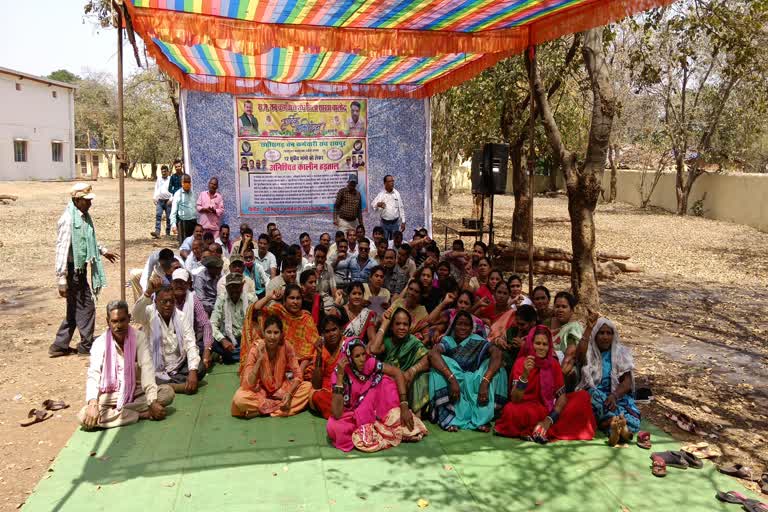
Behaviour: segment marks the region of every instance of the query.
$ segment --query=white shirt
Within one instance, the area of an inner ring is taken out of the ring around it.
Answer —
[[[271,268],[277,268],[277,264],[275,256],[270,252],[268,250],[266,254],[263,258],[259,256],[258,250],[254,255],[254,261],[260,265],[267,275],[271,275]]]
[[[168,200],[172,198],[172,194],[170,194],[169,190],[170,176],[163,178],[162,175],[158,175],[157,178],[154,189],[153,198],[154,201],[163,200]]]
[[[200,357],[194,330],[192,326],[193,322],[186,321],[183,312],[175,310],[173,315],[178,315],[180,326],[183,330],[182,336],[185,355],[180,353],[173,321],[166,323],[161,317],[158,322],[161,327],[161,345],[165,368],[172,368],[177,367],[180,359],[186,357],[189,370],[197,370],[200,363]],[[151,340],[152,335],[151,329],[154,317],[159,315],[152,300],[143,295],[134,306],[132,314],[134,321],[142,325],[144,331]]]
[[[379,212],[382,220],[390,221],[397,220],[399,217],[401,223],[405,223],[405,213],[402,200],[399,193],[395,188],[391,193],[384,190],[377,195],[373,202],[374,207],[377,212]],[[379,202],[384,202],[386,206],[382,209],[377,206]]]
[[[190,273],[194,273],[195,270],[203,267],[201,262],[195,257],[194,253],[190,252],[184,264],[184,266]]]
[[[151,403],[157,399],[157,387],[155,379],[155,372],[151,354],[146,336],[142,331],[134,329],[136,337],[136,356],[138,368],[135,372],[136,384],[141,384],[146,396],[147,403]],[[90,354],[90,364],[87,372],[86,393],[86,402],[98,399],[106,347],[106,332],[94,340]],[[113,339],[114,353],[118,367],[118,376],[119,389],[115,392],[121,392],[124,385],[122,369],[125,363],[123,354],[118,348],[117,344]]]

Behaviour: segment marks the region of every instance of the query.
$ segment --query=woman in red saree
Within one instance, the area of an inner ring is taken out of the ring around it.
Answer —
[[[320,323],[319,330],[321,335],[316,346],[317,351],[312,378],[312,391],[310,392],[309,405],[311,409],[327,419],[331,414],[332,387],[331,380],[341,355],[343,321],[337,317],[328,315]]]
[[[496,433],[502,436],[528,438],[542,443],[552,440],[591,440],[594,436],[596,425],[589,394],[582,391],[565,394],[563,374],[554,351],[551,333],[547,327],[539,325],[532,329],[527,337],[513,368],[513,379],[510,391],[510,400],[503,409],[500,417],[495,426]]]
[[[308,382],[302,381],[299,371],[299,365],[292,346],[283,339],[283,325],[278,317],[272,316],[266,319],[264,326],[264,338],[257,341],[250,347],[241,376],[241,385],[232,398],[231,411],[232,416],[246,418],[269,415],[274,416],[290,416],[301,412],[307,405],[311,386]]]

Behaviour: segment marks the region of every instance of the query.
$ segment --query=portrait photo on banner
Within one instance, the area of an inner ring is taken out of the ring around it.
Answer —
[[[354,176],[363,199],[363,209],[367,208],[368,175],[366,166],[367,148],[367,100],[358,98],[322,98],[286,99],[259,97],[235,97],[235,110],[237,133],[235,152],[240,216],[267,216],[328,214],[332,212],[336,194]]]

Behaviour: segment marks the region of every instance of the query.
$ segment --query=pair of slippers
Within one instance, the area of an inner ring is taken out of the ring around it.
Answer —
[[[717,468],[719,472],[737,478],[758,483],[763,493],[768,495],[768,472],[763,473],[760,478],[756,478],[752,469],[741,464],[735,464],[732,466],[722,466]]]
[[[748,498],[744,495],[736,491],[730,491],[726,492],[718,491],[715,497],[719,500],[726,503],[736,504],[740,504],[745,511],[750,512],[768,512],[768,506],[760,501]]]
[[[62,401],[56,401],[48,399],[43,402],[43,409],[37,409],[35,408],[30,410],[27,415],[28,421],[20,422],[20,427],[28,427],[37,423],[40,423],[54,416],[53,415],[52,411],[57,411],[68,408],[69,405]]]
[[[672,467],[680,469],[686,469],[690,468],[699,469],[703,468],[703,462],[690,452],[683,450],[676,451],[654,452],[650,455],[652,462],[652,475],[659,477],[664,477],[667,473],[667,467]]]

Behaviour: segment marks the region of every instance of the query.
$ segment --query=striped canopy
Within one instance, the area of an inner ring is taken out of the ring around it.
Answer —
[[[468,79],[506,57],[522,52],[529,45],[542,43],[562,35],[599,26],[672,0],[127,0],[127,7],[133,26],[161,67],[187,88],[213,92],[260,93],[271,95],[357,95],[371,97],[428,97]]]

